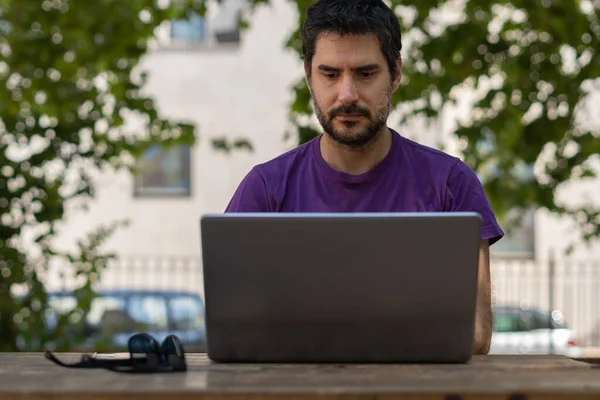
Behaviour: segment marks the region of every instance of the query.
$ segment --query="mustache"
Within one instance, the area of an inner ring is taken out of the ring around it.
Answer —
[[[329,116],[331,119],[337,116],[350,115],[357,115],[366,117],[370,117],[370,113],[368,109],[363,108],[355,104],[350,105],[338,107],[333,109],[329,112]]]

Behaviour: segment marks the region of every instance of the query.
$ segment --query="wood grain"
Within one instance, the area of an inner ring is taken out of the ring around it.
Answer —
[[[186,373],[133,375],[100,370],[74,370],[56,366],[37,353],[0,353],[0,400],[64,399],[122,400],[195,399],[265,399],[377,399],[381,400],[396,399],[464,400],[479,399],[527,400],[542,399],[600,399],[600,368],[559,356],[475,356],[471,362],[463,365],[441,364],[413,365],[391,364],[380,365],[366,364],[337,365],[333,364],[225,364],[213,363],[203,354],[191,354],[187,356],[189,369]],[[59,354],[62,360],[79,360],[80,354]]]

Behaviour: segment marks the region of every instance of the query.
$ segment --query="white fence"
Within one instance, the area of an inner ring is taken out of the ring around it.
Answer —
[[[560,310],[563,314],[567,325],[575,331],[580,343],[587,346],[600,346],[600,260],[572,260],[574,259],[533,261],[493,259],[492,264],[492,276],[495,304],[538,308],[543,311]]]
[[[563,313],[567,325],[576,332],[580,344],[587,346],[600,346],[600,260],[513,260],[493,258],[491,263],[494,300],[494,304],[537,308],[545,312],[557,309]],[[141,256],[139,257],[124,257],[112,262],[102,275],[97,286],[109,289],[163,289],[193,291],[203,295],[203,277],[200,257],[194,256],[153,257]],[[77,284],[70,269],[64,265],[51,265],[44,279],[48,290],[71,289]]]

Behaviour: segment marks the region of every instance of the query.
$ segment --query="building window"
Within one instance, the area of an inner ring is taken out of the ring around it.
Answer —
[[[188,19],[171,21],[170,26],[170,39],[197,42],[202,42],[206,40],[205,19],[197,14],[191,14]]]
[[[240,41],[240,30],[238,29],[230,29],[232,30],[227,30],[219,31],[215,32],[215,39],[217,43],[239,43]]]
[[[240,42],[241,37],[240,32],[240,22],[242,18],[241,12],[237,11],[239,12],[226,14],[227,18],[223,18],[214,22],[221,22],[215,26],[214,34],[216,43],[236,43]]]
[[[191,195],[190,172],[191,167],[190,162],[190,147],[185,145],[178,145],[165,148],[158,145],[154,145],[144,152],[140,160],[139,169],[135,181],[135,189],[134,193],[136,197],[183,197]]]
[[[229,0],[224,0],[218,7],[217,12],[213,15],[208,15],[201,16],[196,13],[191,12],[186,18],[181,19],[171,20],[161,29],[157,35],[159,48],[176,50],[221,48],[225,47],[232,48],[237,48],[241,41],[240,23],[242,18],[242,5],[235,1]]]

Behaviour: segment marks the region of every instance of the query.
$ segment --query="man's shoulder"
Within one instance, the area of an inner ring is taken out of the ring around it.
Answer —
[[[433,177],[435,181],[446,186],[454,186],[458,185],[479,183],[479,178],[473,169],[459,157],[438,149],[414,141],[405,137],[400,137],[403,142],[404,154],[412,167],[421,173],[425,172],[428,176]]]
[[[410,162],[415,164],[420,167],[430,166],[439,171],[444,170],[448,171],[457,166],[463,163],[461,159],[444,151],[412,140],[401,135],[401,138],[405,152],[408,156]]]
[[[293,174],[298,175],[305,169],[301,167],[311,158],[311,141],[285,152],[267,161],[255,165],[246,175],[238,187],[226,209],[227,212],[263,212],[278,209],[279,199],[281,193],[279,189],[287,182],[289,177]]]
[[[308,159],[312,157],[311,150],[313,143],[317,138],[311,140],[292,149],[288,150],[277,156],[257,165],[253,168],[264,176],[271,176],[274,174],[279,174],[284,173],[289,170],[290,167],[306,161]]]

